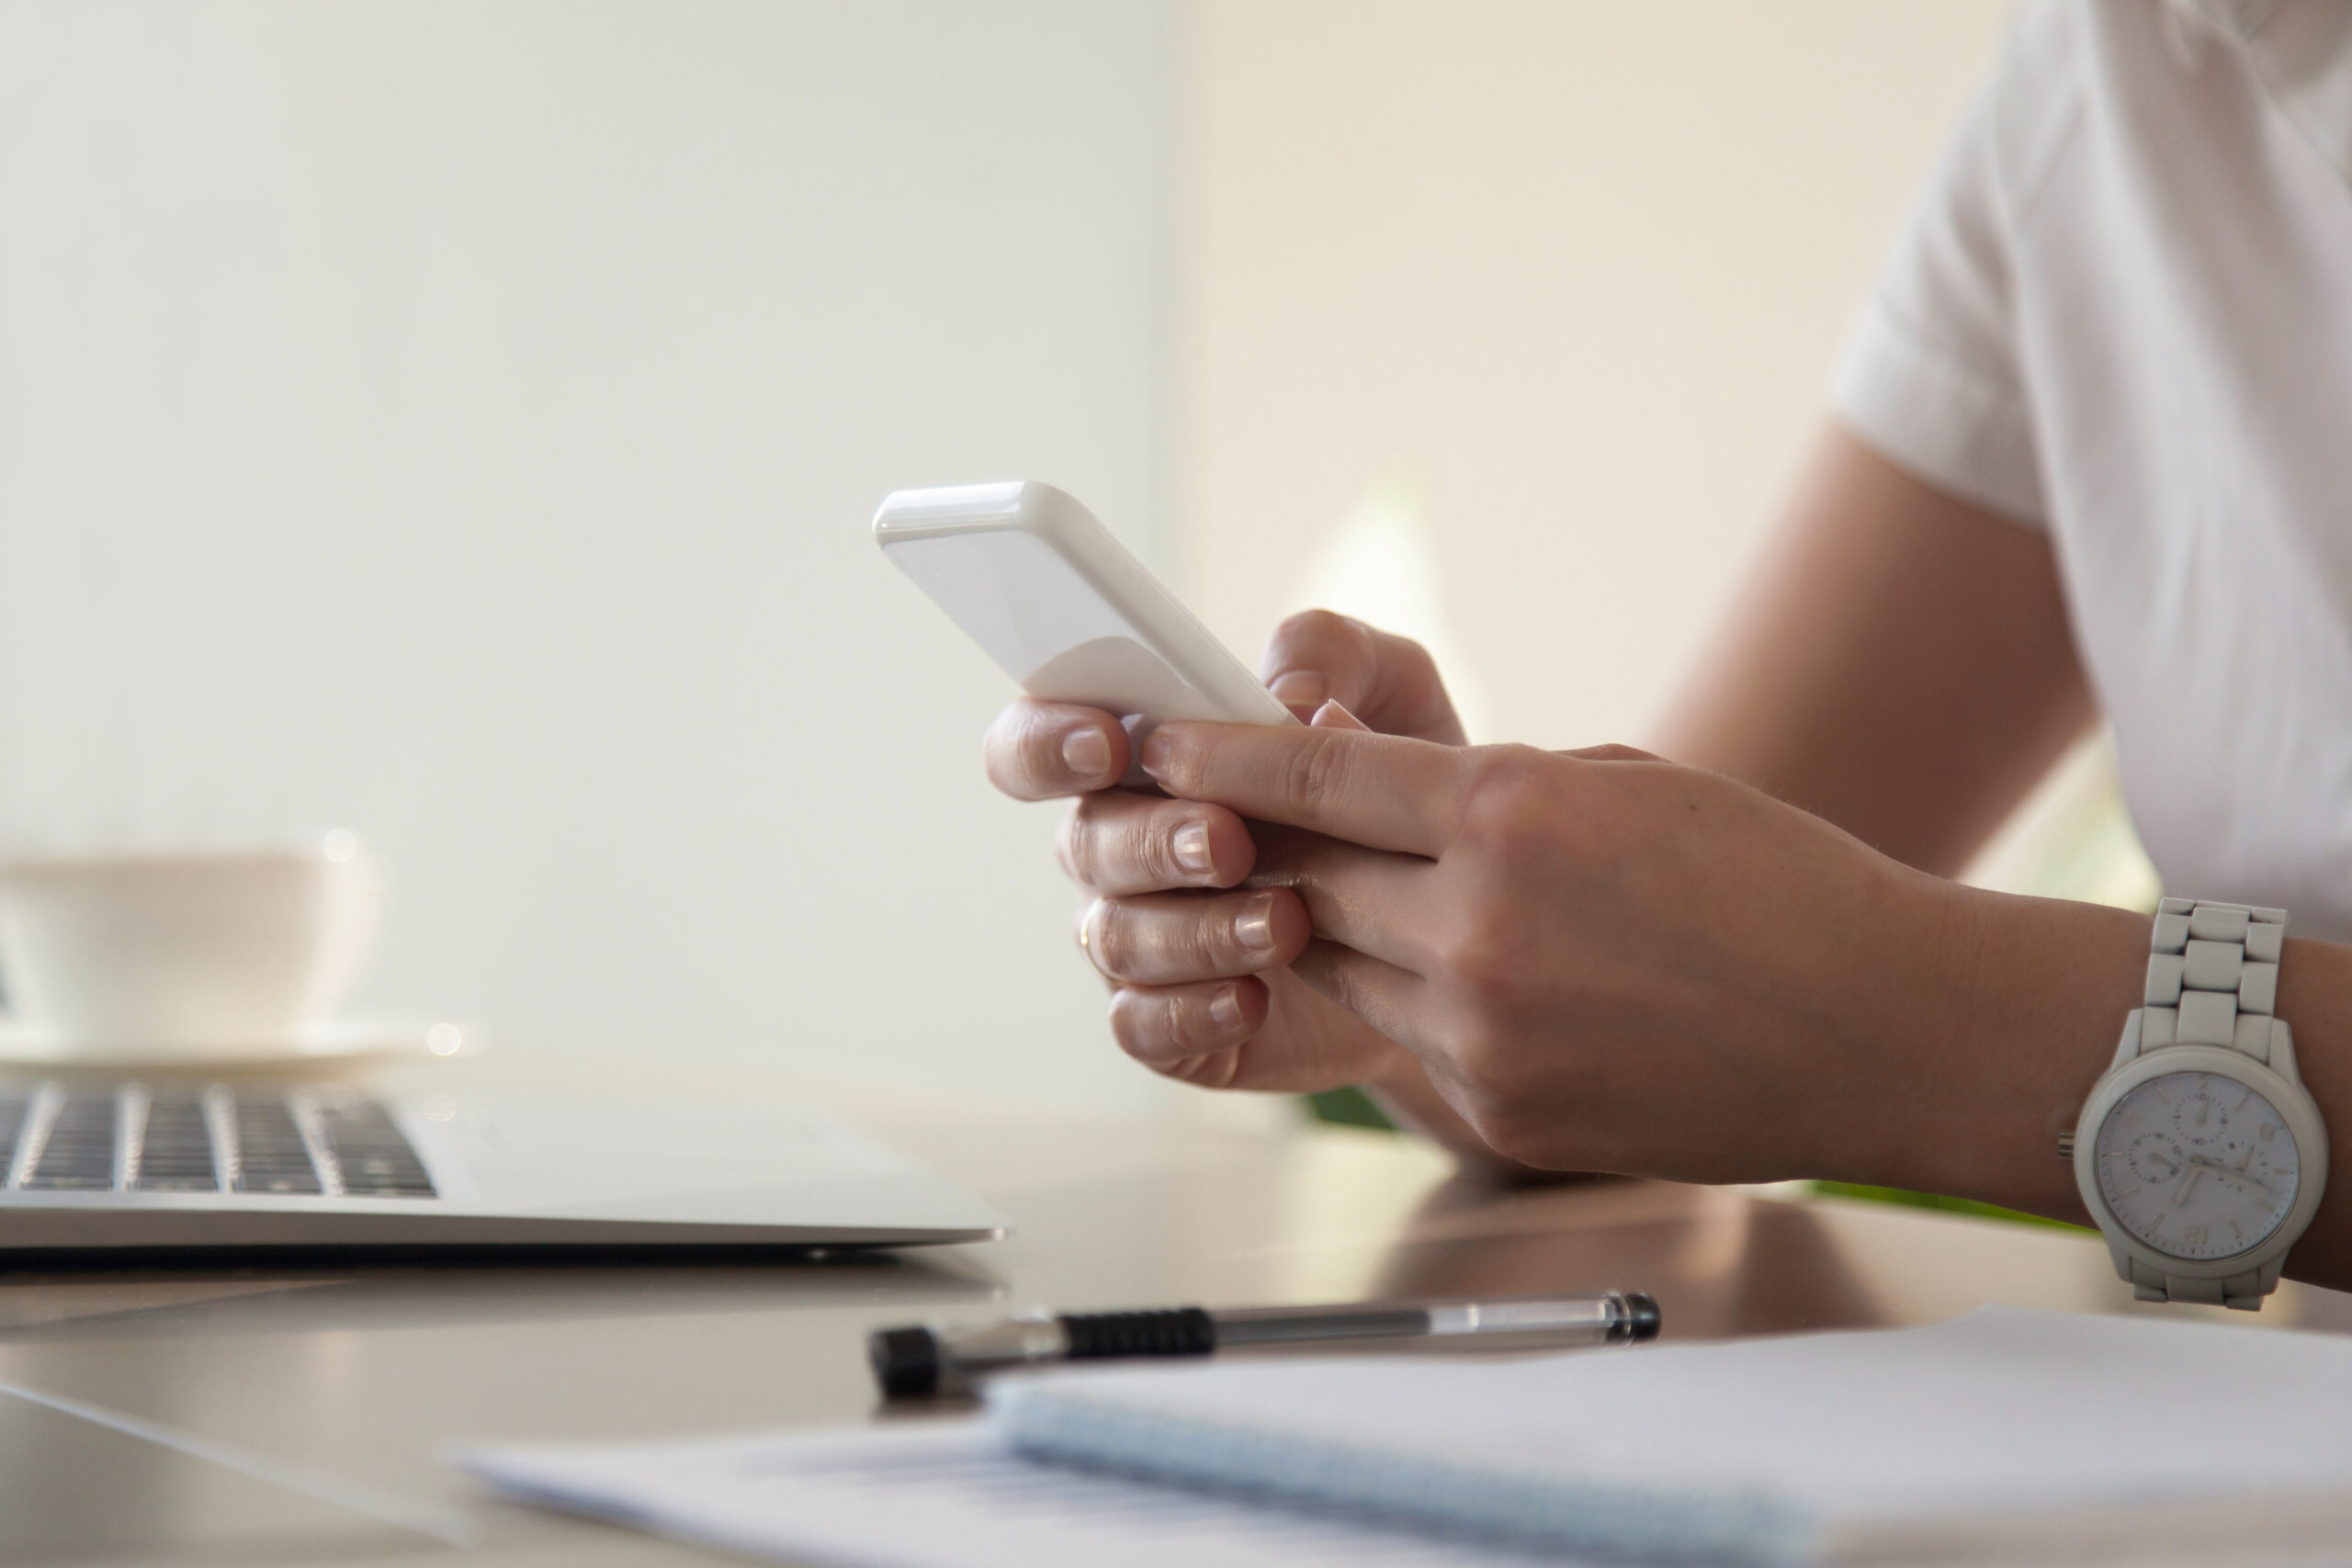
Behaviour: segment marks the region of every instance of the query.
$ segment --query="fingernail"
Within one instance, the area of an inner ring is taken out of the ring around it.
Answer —
[[[1244,1012],[1239,999],[1238,986],[1228,984],[1218,987],[1210,999],[1209,1011],[1212,1018],[1218,1026],[1227,1030],[1238,1029],[1244,1021]]]
[[[1341,704],[1334,699],[1324,703],[1317,709],[1309,721],[1310,727],[1365,731],[1368,728]]]
[[[1322,673],[1311,671],[1290,671],[1277,677],[1270,684],[1271,693],[1287,706],[1313,708],[1322,704],[1329,695],[1329,681]]]
[[[1237,919],[1234,930],[1237,940],[1244,949],[1255,953],[1271,953],[1274,946],[1274,938],[1272,930],[1272,899],[1269,897],[1259,899],[1250,911]]]
[[[1154,778],[1159,778],[1170,759],[1172,743],[1160,729],[1155,729],[1142,743],[1139,754],[1139,762],[1144,771]]]
[[[1111,756],[1107,738],[1099,728],[1091,726],[1069,732],[1062,742],[1061,753],[1066,765],[1078,776],[1088,778],[1098,776],[1109,769]]]
[[[1208,874],[1214,868],[1208,828],[1204,822],[1193,821],[1178,829],[1172,840],[1174,857],[1182,870],[1194,874]]]

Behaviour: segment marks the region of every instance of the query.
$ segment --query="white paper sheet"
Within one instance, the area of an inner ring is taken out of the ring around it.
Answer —
[[[856,1568],[1522,1568],[1558,1558],[1539,1558],[1024,1461],[1012,1457],[978,1417],[897,1423],[845,1431],[773,1433],[634,1446],[477,1449],[452,1453],[460,1467],[509,1497],[595,1517],[755,1557]]]
[[[2352,1535],[2352,1338],[2174,1321],[1993,1311],[1935,1327],[1480,1362],[1360,1359],[1068,1371],[998,1385],[994,1416],[599,1448],[483,1448],[452,1457],[503,1494],[762,1557],[873,1568],[1054,1568],[1057,1565],[1430,1568],[1559,1562],[1579,1535],[1522,1533],[1516,1551],[1463,1532],[1415,1534],[1451,1516],[1484,1529],[1630,1517],[1647,1551],[1735,1560],[2084,1562],[2122,1551],[2133,1564],[2344,1562]],[[1073,1467],[1070,1461],[1189,1479],[1201,1490]],[[1289,1505],[1238,1495],[1234,1488],[1286,1494]]]

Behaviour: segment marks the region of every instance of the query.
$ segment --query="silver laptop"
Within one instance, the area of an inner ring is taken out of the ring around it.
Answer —
[[[110,1249],[400,1247],[898,1246],[978,1241],[1004,1235],[1006,1220],[985,1204],[859,1134],[821,1117],[747,1107],[404,1098],[332,1084],[81,1078],[0,1083],[0,1258],[30,1251],[98,1254]]]

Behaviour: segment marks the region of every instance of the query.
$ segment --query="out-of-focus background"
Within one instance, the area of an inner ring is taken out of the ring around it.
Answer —
[[[1829,360],[1905,200],[1995,47],[1999,0],[1690,0],[1668,7],[1566,0],[876,0],[747,4],[726,0],[11,0],[0,6],[0,852],[238,841],[331,824],[361,830],[400,875],[366,1005],[479,1019],[491,1035],[593,1042],[967,1098],[1017,1096],[1134,1109],[1172,1095],[1112,1049],[1048,853],[1053,813],[996,800],[979,780],[976,740],[1007,685],[870,546],[866,517],[893,486],[1032,475],[1078,492],[1249,655],[1281,613],[1323,601],[1402,625],[1447,658],[1479,739],[1639,739],[1769,521],[1816,421]],[[1991,881],[2127,899],[2151,895],[2092,746],[1982,869]]]

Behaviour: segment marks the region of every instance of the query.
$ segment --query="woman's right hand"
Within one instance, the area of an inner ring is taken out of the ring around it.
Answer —
[[[1155,1072],[1207,1088],[1306,1093],[1356,1084],[1379,1091],[1413,1121],[1446,1116],[1416,1060],[1397,1044],[1299,980],[1287,968],[1312,934],[1304,903],[1287,887],[1249,887],[1261,846],[1250,825],[1227,808],[1115,788],[1130,766],[1129,740],[1118,719],[1096,708],[1024,700],[1008,705],[988,733],[984,753],[990,781],[1016,799],[1075,797],[1057,845],[1063,868],[1091,897],[1079,917],[1078,942],[1112,987],[1111,1025],[1121,1048]],[[1332,701],[1372,728],[1459,746],[1465,737],[1433,663],[1421,646],[1326,611],[1312,611],[1286,619],[1271,638],[1261,672],[1274,694],[1305,720]],[[1447,1143],[1461,1144],[1453,1128],[1430,1127]]]

